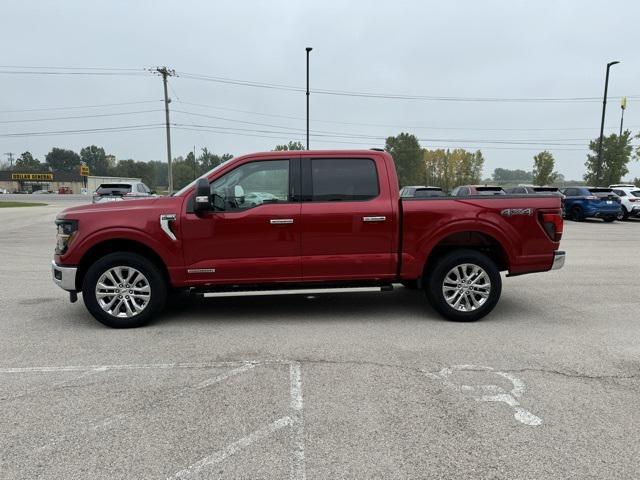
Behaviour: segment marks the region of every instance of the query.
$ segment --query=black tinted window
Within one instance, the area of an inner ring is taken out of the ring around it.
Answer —
[[[131,184],[101,184],[96,191],[96,195],[124,195],[131,192]]]
[[[417,189],[414,194],[415,199],[416,198],[437,197],[444,196],[444,194],[441,190],[429,189]]]
[[[379,193],[377,173],[374,161],[367,159],[311,159],[313,201],[349,201],[366,200],[376,197]]]

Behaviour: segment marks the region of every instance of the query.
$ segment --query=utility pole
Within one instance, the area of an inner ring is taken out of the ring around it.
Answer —
[[[607,93],[608,89],[609,73],[610,67],[621,62],[618,61],[608,62],[606,68],[606,75],[604,93],[602,114],[601,123],[599,142],[598,152],[598,156],[596,168],[596,182],[599,182],[601,174],[602,168],[602,150],[604,130],[604,126],[606,109]]]
[[[621,112],[620,131],[619,135],[620,139],[622,137],[623,129],[624,112],[625,112],[627,104],[627,99],[626,97],[622,97],[621,102]]]
[[[170,128],[169,105],[171,100],[168,96],[168,91],[167,78],[170,76],[176,76],[175,70],[169,69],[165,66],[161,67],[157,67],[154,69],[149,69],[150,72],[162,76],[164,91],[165,113],[166,138],[167,142],[168,179],[168,192],[170,196],[173,192],[172,160],[171,149]]]
[[[309,54],[312,50],[312,47],[306,47],[306,107],[306,149],[309,150],[309,98],[310,94],[309,87]]]
[[[10,168],[14,167],[13,166],[13,157],[14,153],[12,152],[8,152],[4,154],[8,157],[8,160],[10,164]]]

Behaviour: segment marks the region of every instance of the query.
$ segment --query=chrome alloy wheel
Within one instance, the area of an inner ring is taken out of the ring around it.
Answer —
[[[129,318],[137,315],[143,311],[148,305],[150,301],[151,288],[148,279],[137,269],[127,266],[115,266],[103,273],[100,277],[95,288],[95,293],[98,304],[105,312],[115,317],[120,317]]]
[[[489,276],[486,271],[477,265],[466,263],[454,267],[448,272],[443,281],[442,290],[445,300],[450,307],[461,312],[468,312],[476,310],[482,306],[489,298],[491,291],[491,282]]]

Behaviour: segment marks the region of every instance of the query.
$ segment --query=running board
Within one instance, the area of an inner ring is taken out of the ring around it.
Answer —
[[[344,287],[322,288],[291,289],[273,290],[246,290],[232,291],[206,292],[201,294],[206,298],[234,297],[253,296],[289,295],[305,295],[335,293],[359,293],[370,292],[393,291],[393,285],[383,285],[385,286],[367,287]]]

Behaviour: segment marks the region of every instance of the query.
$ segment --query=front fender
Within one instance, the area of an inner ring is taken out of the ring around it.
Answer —
[[[167,238],[158,239],[154,235],[166,235],[162,232],[152,235],[147,232],[131,227],[107,227],[100,230],[94,231],[84,237],[79,238],[70,245],[70,249],[68,253],[62,256],[56,257],[56,263],[67,265],[78,265],[83,257],[90,249],[103,242],[117,240],[127,240],[137,242],[144,245],[154,251],[162,260],[169,269],[172,267],[180,267],[182,264],[182,253],[180,240],[175,241],[171,241]]]

